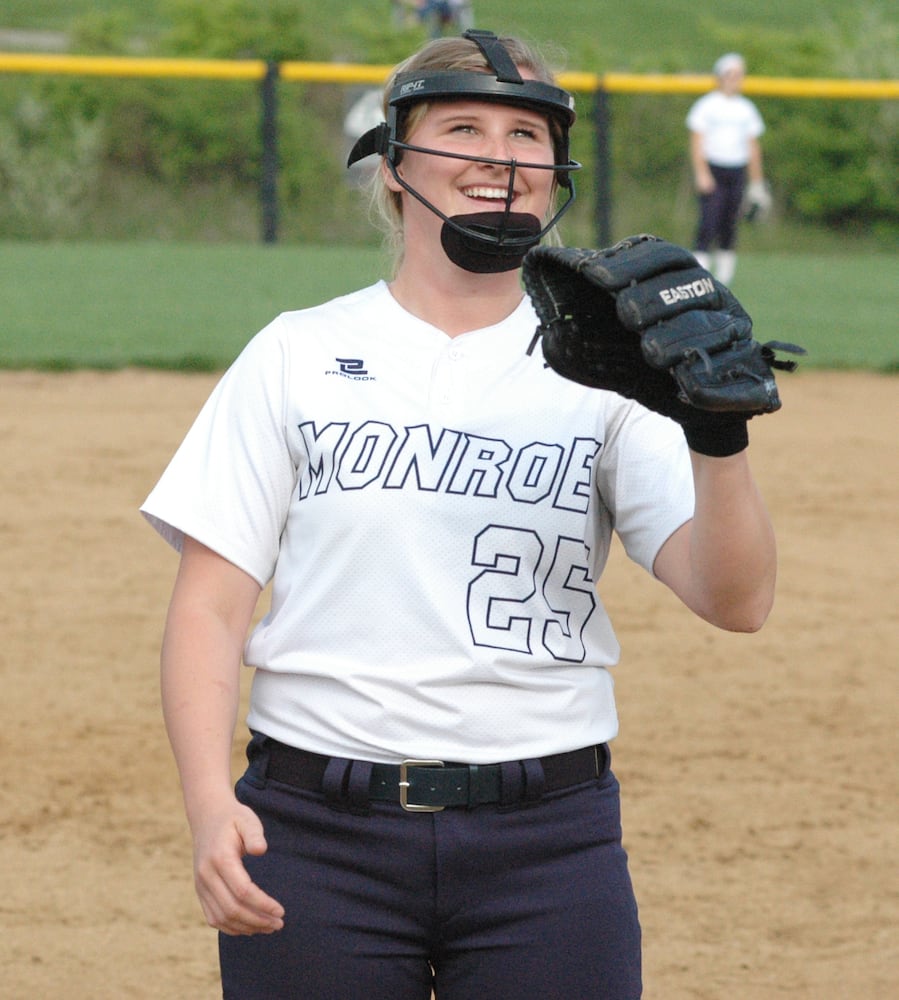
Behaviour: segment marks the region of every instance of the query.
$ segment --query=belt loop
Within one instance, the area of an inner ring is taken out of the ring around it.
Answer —
[[[366,816],[370,814],[370,795],[369,795],[371,776],[373,766],[371,762],[357,760],[350,763],[347,785],[347,793],[346,798],[349,811],[352,815]]]
[[[470,810],[480,804],[480,771],[479,766],[475,764],[468,765],[468,799],[467,805]]]
[[[523,774],[519,760],[500,763],[500,806],[505,807],[514,807],[522,798],[524,789],[523,784]]]
[[[342,812],[347,811],[346,801],[347,797],[346,786],[352,761],[340,758],[331,758],[327,763],[322,780],[322,791],[329,806],[334,809]]]
[[[529,759],[521,761],[524,778],[523,800],[530,805],[540,801],[544,793],[545,785],[545,776],[542,764],[539,759]]]
[[[607,743],[603,743],[594,747],[594,751],[596,763],[596,778],[603,778],[610,769],[611,759],[610,750]]]
[[[268,748],[270,741],[268,737],[254,731],[246,749],[246,755],[248,762],[248,767],[243,778],[253,787],[261,789],[265,788],[270,755]]]

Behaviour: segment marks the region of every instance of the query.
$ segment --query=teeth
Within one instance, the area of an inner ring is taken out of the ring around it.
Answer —
[[[507,190],[503,188],[481,187],[464,188],[464,194],[469,197],[506,200],[507,195]]]

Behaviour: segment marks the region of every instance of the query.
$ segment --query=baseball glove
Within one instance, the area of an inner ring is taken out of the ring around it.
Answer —
[[[772,197],[767,185],[763,180],[748,184],[743,200],[742,209],[745,220],[749,222],[757,221],[762,222],[767,221],[772,205]]]
[[[706,454],[727,455],[743,449],[748,441],[745,422],[754,415],[776,411],[781,405],[772,369],[794,370],[797,362],[777,359],[775,350],[804,355],[802,347],[772,341],[762,345],[752,338],[752,320],[729,290],[700,265],[689,251],[651,235],[632,236],[603,251],[541,245],[529,251],[523,262],[523,281],[539,316],[545,361],[559,374],[582,385],[613,390],[681,423],[692,449]]]

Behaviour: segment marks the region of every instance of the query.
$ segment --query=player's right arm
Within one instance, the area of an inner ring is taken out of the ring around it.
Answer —
[[[236,800],[231,773],[231,750],[239,703],[242,648],[261,589],[254,579],[192,538],[185,538],[178,572],[167,616],[161,659],[161,681],[164,718],[180,776],[186,811],[193,839],[196,889],[208,924],[228,934],[251,934],[278,931],[283,924],[283,908],[251,881],[241,859],[247,854],[263,854],[267,848],[262,827],[257,815]]]

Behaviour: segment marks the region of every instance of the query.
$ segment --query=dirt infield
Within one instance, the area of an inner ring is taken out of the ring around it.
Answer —
[[[899,564],[899,377],[803,372],[782,380],[785,410],[752,423],[756,469],[778,528],[781,562],[778,602],[766,628],[756,636],[725,635],[698,621],[616,551],[601,588],[625,649],[616,677],[623,732],[614,745],[615,768],[623,784],[625,832],[644,923],[646,997],[652,1000],[838,1000],[879,1000],[899,996],[899,821],[896,668],[899,658],[897,571]],[[0,835],[4,886],[0,907],[0,994],[13,1000],[198,1000],[218,996],[215,935],[205,925],[192,891],[189,844],[174,770],[161,723],[157,687],[158,641],[177,559],[138,517],[137,509],[214,382],[212,377],[131,371],[56,375],[0,372],[0,439],[3,457],[0,538],[3,709]]]

